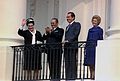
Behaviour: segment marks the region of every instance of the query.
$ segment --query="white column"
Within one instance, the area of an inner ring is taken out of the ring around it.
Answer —
[[[108,40],[100,41],[98,43],[96,54],[96,80],[94,81],[120,81],[120,48],[119,50],[120,46],[120,40],[116,39],[112,40]]]
[[[1,10],[0,15],[0,20],[1,18],[0,23],[1,23],[0,26],[0,45],[4,45],[2,46],[9,45],[14,45],[20,42],[17,32],[18,27],[21,25],[21,20],[26,17],[26,0],[1,0],[0,3],[0,12]]]
[[[110,29],[107,31],[108,39],[114,39],[118,38],[116,39],[120,38],[120,9],[118,8],[120,1],[120,0],[108,0],[111,1],[109,5],[110,5],[111,9],[110,10]]]
[[[120,48],[119,50],[120,46],[120,18],[119,13],[120,15],[120,9],[118,8],[119,4],[120,1],[118,0],[108,0],[112,2],[109,2],[110,8],[111,6],[109,13],[110,11],[110,27],[108,31],[107,32],[108,37],[107,38],[108,40],[99,41],[98,44],[96,54],[96,80],[94,81],[120,81]]]
[[[0,15],[0,81],[12,81],[12,70],[13,66],[12,68],[13,64],[13,51],[11,47],[9,46],[15,46],[13,45],[21,44],[21,40],[18,35],[17,32],[18,29],[21,24],[21,20],[24,18],[26,18],[26,0],[1,0],[0,3],[0,12],[1,10]]]

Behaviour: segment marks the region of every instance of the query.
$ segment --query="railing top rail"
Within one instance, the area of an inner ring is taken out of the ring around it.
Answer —
[[[55,45],[68,43],[66,42],[62,42],[60,43],[46,43],[34,44],[30,45],[32,44],[23,45],[11,46],[12,48],[16,47],[20,47],[31,46],[36,46],[34,45],[38,46],[51,45]],[[95,42],[92,41],[79,41],[77,42],[68,42],[70,44],[77,44],[75,43],[80,44],[93,43]]]

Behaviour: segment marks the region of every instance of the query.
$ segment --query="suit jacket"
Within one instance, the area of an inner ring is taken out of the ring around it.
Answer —
[[[61,45],[53,44],[56,43],[61,43],[62,41],[63,36],[64,32],[65,31],[61,28],[57,27],[57,28],[50,33],[49,33],[45,35],[44,33],[43,38],[43,39],[47,41],[45,42],[50,44],[46,46],[48,48],[61,47]]]
[[[81,28],[81,24],[78,22],[74,22],[68,27],[70,28],[66,29],[65,36],[65,40],[69,41],[67,42],[70,43],[78,42],[78,37],[80,33]],[[76,44],[72,44],[70,45],[77,46],[77,44]]]
[[[32,35],[30,31],[28,30],[20,30],[19,28],[18,33],[19,35],[23,37],[24,37],[24,42],[25,46],[27,44],[32,44]],[[40,32],[38,31],[36,31],[35,38],[36,38],[35,41],[37,44],[37,41],[41,41],[42,43],[42,36]]]

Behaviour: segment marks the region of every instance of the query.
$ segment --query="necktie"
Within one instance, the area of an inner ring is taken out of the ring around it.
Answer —
[[[66,30],[67,32],[70,26],[70,24],[66,27]]]

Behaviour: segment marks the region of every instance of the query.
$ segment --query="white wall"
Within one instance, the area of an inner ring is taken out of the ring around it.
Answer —
[[[35,20],[35,25],[37,30],[38,29],[43,35],[44,31],[44,28],[48,26],[50,26],[50,22],[51,18],[56,17],[58,18],[59,10],[59,0],[35,0],[37,1],[32,0],[28,0],[27,7],[27,18],[32,16]],[[34,5],[31,5],[32,4]]]
[[[37,29],[41,32],[43,33],[44,29],[44,26],[45,28],[48,24],[48,0],[36,0],[36,1],[33,6],[30,5],[31,1],[30,3],[31,0],[28,0],[27,11],[27,18],[32,16],[33,17],[35,21],[35,25],[36,29]],[[31,11],[31,8],[32,8],[35,7],[35,10],[33,11]],[[32,13],[35,13],[31,15],[30,13],[34,12]],[[30,7],[30,6],[31,6],[32,7]]]

